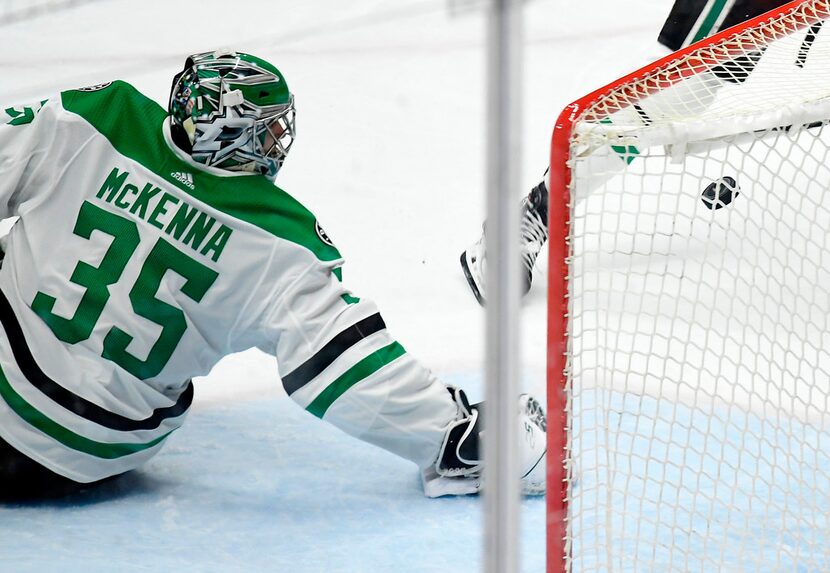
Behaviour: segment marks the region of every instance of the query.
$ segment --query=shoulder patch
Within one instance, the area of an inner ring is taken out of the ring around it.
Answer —
[[[315,218],[315,230],[318,236],[322,242],[329,246],[333,247],[335,246],[333,242],[324,230],[318,221]]]
[[[75,91],[86,92],[93,92],[101,90],[111,85],[113,83],[111,82],[107,82],[79,88]]]
[[[16,126],[28,124],[32,122],[48,100],[44,99],[39,104],[28,106],[23,106],[19,108],[12,107],[6,108],[3,112],[10,120],[4,121],[8,118],[0,116],[0,121],[12,126]]]

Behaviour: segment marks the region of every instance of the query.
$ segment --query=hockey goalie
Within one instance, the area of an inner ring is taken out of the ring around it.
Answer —
[[[155,455],[184,420],[194,395],[193,377],[206,374],[224,355],[255,347],[275,356],[284,389],[297,405],[348,433],[414,462],[421,469],[427,496],[477,493],[481,487],[480,439],[483,427],[479,405],[470,404],[461,388],[447,387],[394,340],[373,302],[353,295],[341,282],[343,257],[312,214],[273,182],[294,142],[295,102],[279,69],[258,57],[236,52],[211,52],[191,55],[173,82],[167,111],[122,81],[64,92],[34,105],[8,107],[0,116],[0,218],[20,217],[4,242],[0,287],[0,497],[9,498],[56,496],[94,485],[138,467]],[[535,440],[524,440],[522,482],[527,493],[544,492],[545,420],[535,399],[523,395],[518,402],[521,427],[535,434]]]

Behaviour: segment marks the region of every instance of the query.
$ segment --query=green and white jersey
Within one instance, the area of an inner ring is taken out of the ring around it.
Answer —
[[[165,111],[128,84],[117,82],[62,93],[34,106],[10,107],[0,114],[0,218],[20,216],[10,233],[0,277],[0,437],[55,472],[84,483],[135,468],[159,451],[166,438],[182,424],[193,397],[192,377],[206,374],[224,355],[254,347],[275,355],[286,391],[302,407],[348,432],[425,466],[432,462],[455,409],[445,389],[390,336],[374,304],[355,297],[340,284],[341,256],[308,209],[260,175],[225,172],[195,163],[172,143]]]

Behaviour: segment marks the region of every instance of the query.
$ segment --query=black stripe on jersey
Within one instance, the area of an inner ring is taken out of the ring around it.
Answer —
[[[806,64],[807,55],[812,47],[818,33],[821,29],[825,21],[820,21],[810,27],[800,47],[796,62],[795,61],[797,67],[804,68]]]
[[[0,321],[10,342],[13,355],[22,373],[31,384],[56,403],[79,416],[102,426],[119,431],[149,430],[158,428],[163,420],[181,415],[190,407],[194,394],[192,380],[180,395],[174,405],[154,410],[151,416],[141,420],[134,420],[109,411],[67,390],[46,375],[37,364],[25,340],[22,329],[5,294],[0,290]]]
[[[358,322],[342,331],[326,344],[314,355],[282,378],[284,388],[289,395],[300,389],[328,367],[341,355],[359,341],[387,327],[378,312]]]
[[[633,107],[645,125],[647,126],[651,125],[652,121],[648,115],[639,104],[634,104]]]
[[[728,61],[722,65],[714,67],[711,70],[715,76],[724,81],[736,84],[740,84],[744,82],[752,72],[765,51],[767,46],[763,46],[756,51],[740,56]]]

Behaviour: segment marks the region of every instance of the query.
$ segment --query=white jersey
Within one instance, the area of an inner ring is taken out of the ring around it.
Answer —
[[[340,284],[342,257],[309,211],[261,175],[227,172],[196,163],[172,143],[165,111],[124,82],[70,91],[38,104],[0,111],[0,218],[20,216],[10,233],[0,277],[0,438],[55,472],[85,483],[135,468],[159,451],[166,438],[182,424],[193,396],[192,377],[206,374],[224,355],[254,347],[275,355],[286,391],[300,406],[352,434],[425,466],[434,461],[446,428],[457,412],[447,390],[390,336],[374,304],[354,296]]]

